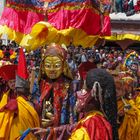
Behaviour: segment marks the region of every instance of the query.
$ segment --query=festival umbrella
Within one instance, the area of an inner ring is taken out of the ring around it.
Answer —
[[[53,42],[61,44],[69,45],[71,41],[75,46],[80,45],[84,47],[91,47],[95,44],[98,39],[111,34],[110,20],[109,15],[110,6],[110,2],[105,0],[99,1],[101,0],[32,0],[29,2],[26,0],[7,0],[6,6],[3,13],[2,17],[0,21],[1,29],[1,33],[7,33],[10,39],[14,40],[22,46],[29,50],[34,50],[39,47]],[[47,18],[47,21],[44,19]]]

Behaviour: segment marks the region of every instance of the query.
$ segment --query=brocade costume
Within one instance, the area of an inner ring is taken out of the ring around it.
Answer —
[[[58,79],[54,82],[52,82],[44,80],[41,83],[41,94],[40,101],[44,103],[45,103],[44,100],[46,101],[50,101],[52,106],[53,106],[52,112],[54,115],[54,122],[53,126],[58,126],[64,124],[72,124],[76,122],[77,122],[77,118],[76,111],[75,112],[74,107],[76,102],[76,98],[74,94],[72,88],[71,90],[70,80],[69,80],[65,77],[61,77],[63,78]]]
[[[92,111],[94,112],[89,113],[86,117],[79,121],[77,126],[73,132],[72,133],[71,138],[70,136],[69,140],[100,140],[98,139],[103,140],[113,140],[112,135],[112,128],[108,121],[106,120],[101,112],[96,112]]]

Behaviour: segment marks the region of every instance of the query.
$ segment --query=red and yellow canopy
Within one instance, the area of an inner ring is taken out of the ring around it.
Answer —
[[[43,45],[54,42],[60,44],[64,44],[68,45],[71,41],[75,45],[81,45],[84,47],[88,47],[93,46],[99,37],[109,36],[111,34],[110,19],[108,15],[108,12],[110,8],[110,3],[105,0],[101,2],[97,0],[55,0],[51,1],[43,0],[37,1],[39,0],[30,0],[30,2],[26,0],[7,0],[5,8],[0,21],[0,30],[1,28],[0,34],[4,33],[8,34],[9,38],[12,40],[14,40],[22,46],[23,46],[28,50],[33,50]]]

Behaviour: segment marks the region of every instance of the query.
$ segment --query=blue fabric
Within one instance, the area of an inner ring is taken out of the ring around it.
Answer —
[[[64,106],[61,110],[61,118],[60,123],[62,124],[66,124],[66,120],[68,119],[67,116],[68,118],[67,114],[67,110]]]
[[[40,100],[39,97],[40,99],[40,92],[38,83],[35,79],[34,83],[33,88],[31,95],[31,99],[32,101],[37,100],[39,104]]]
[[[100,5],[100,0],[54,0],[53,2],[49,2],[48,6],[49,8],[55,6],[56,6],[63,3],[82,3],[86,1],[90,1],[91,3],[97,7],[101,6]]]
[[[44,2],[40,2],[39,0],[7,0],[7,2],[12,3],[20,4],[34,6],[39,7],[43,7],[44,6]]]
[[[48,6],[49,8],[55,6],[56,6],[63,3],[75,3],[79,2],[82,3],[86,1],[87,0],[56,0],[52,2],[49,2]]]
[[[70,121],[74,122],[72,123],[76,122],[77,122],[77,114],[75,110],[76,98],[74,95],[73,90],[69,90],[68,93],[68,95],[65,99],[62,104],[61,114],[60,123],[63,124],[71,123]]]
[[[72,92],[69,98],[70,108],[70,112],[71,116],[69,117],[72,117],[73,123],[77,122],[78,121],[77,118],[77,114],[75,110],[76,98]]]
[[[74,107],[76,102],[76,97],[73,95],[71,95],[70,99],[69,97],[70,102],[70,106]]]

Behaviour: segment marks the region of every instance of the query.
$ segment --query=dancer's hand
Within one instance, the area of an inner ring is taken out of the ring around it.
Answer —
[[[48,129],[41,128],[37,127],[38,128],[32,128],[31,131],[35,136],[39,136],[40,138],[44,138],[45,137],[48,132],[49,134]]]

